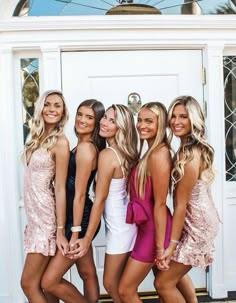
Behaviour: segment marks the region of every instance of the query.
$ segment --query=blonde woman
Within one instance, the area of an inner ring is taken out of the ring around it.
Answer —
[[[46,303],[48,302],[44,293],[40,286],[41,279],[51,257],[55,255],[56,249],[56,241],[61,252],[65,253],[68,249],[68,243],[61,230],[56,228],[65,224],[65,211],[57,211],[65,208],[66,198],[66,192],[65,188],[69,155],[69,143],[63,132],[64,126],[68,119],[68,114],[63,95],[60,91],[51,90],[44,93],[36,102],[35,111],[31,126],[30,132],[31,138],[26,144],[23,156],[24,170],[24,199],[27,223],[24,240],[24,249],[26,253],[26,257],[23,271],[21,279],[21,285],[24,292],[30,303]]]
[[[136,167],[132,171],[130,181],[130,201],[128,206],[126,222],[136,224],[138,229],[136,241],[133,249],[127,263],[120,282],[119,291],[122,301],[128,303],[141,302],[137,292],[138,287],[155,264],[155,259],[160,257],[163,253],[168,244],[170,231],[171,217],[170,213],[166,205],[166,199],[169,187],[171,160],[170,152],[166,134],[166,123],[167,113],[164,105],[159,102],[149,102],[141,107],[139,112],[136,126],[139,134],[141,146],[141,151],[144,141],[148,143],[148,148]]]
[[[121,303],[118,291],[119,281],[129,254],[133,247],[136,236],[136,226],[134,225],[125,223],[127,204],[128,204],[127,187],[127,183],[131,170],[138,160],[137,143],[137,136],[132,114],[126,106],[117,104],[108,108],[100,122],[100,136],[104,137],[108,143],[108,147],[99,153],[98,173],[94,204],[92,210],[88,228],[85,237],[77,241],[79,248],[73,252],[80,258],[86,253],[98,226],[102,213],[104,217],[106,233],[106,249],[104,271],[103,282],[105,288],[112,298],[113,302],[117,303]]]
[[[213,259],[214,243],[213,243],[217,233],[219,222],[219,218],[210,193],[209,187],[214,177],[213,167],[214,149],[206,142],[205,135],[205,131],[204,116],[198,103],[192,96],[180,96],[171,103],[168,113],[168,125],[173,136],[173,134],[180,139],[180,146],[174,158],[173,164],[172,175],[174,186],[174,211],[172,224],[170,244],[158,262],[159,269],[164,269],[157,277],[155,281],[155,286],[160,297],[165,303],[182,303],[186,302],[182,295],[176,286],[180,279],[193,267],[200,267],[204,268],[212,263]],[[191,302],[198,302],[195,297],[195,300]]]

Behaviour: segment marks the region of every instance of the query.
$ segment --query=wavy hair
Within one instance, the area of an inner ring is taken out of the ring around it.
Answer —
[[[173,100],[169,107],[168,114],[168,125],[170,132],[169,140],[171,140],[173,136],[173,133],[170,126],[173,111],[176,105],[184,105],[189,117],[191,127],[191,131],[187,137],[186,142],[182,145],[176,153],[174,158],[172,171],[171,174],[173,181],[175,185],[183,178],[184,174],[184,166],[192,160],[197,150],[200,150],[201,155],[202,165],[201,179],[205,181],[206,183],[210,183],[214,178],[213,159],[214,161],[214,151],[213,147],[208,144],[206,140],[205,133],[206,132],[205,125],[205,120],[204,115],[200,106],[196,99],[191,96],[180,96]]]
[[[135,126],[133,115],[129,109],[129,108],[124,105],[120,104],[114,104],[107,108],[108,111],[111,107],[114,110],[115,120],[118,129],[115,135],[115,142],[118,148],[124,156],[124,161],[123,165],[127,179],[129,179],[130,174],[131,170],[136,164],[138,160],[139,156],[137,148],[137,144],[138,140],[137,133]]]
[[[100,127],[99,125],[100,121],[104,114],[105,113],[105,109],[103,104],[99,101],[95,99],[88,99],[86,100],[85,100],[81,103],[80,104],[77,109],[77,113],[81,106],[89,107],[94,111],[95,117],[95,126],[92,135],[92,139],[94,143],[97,147],[99,151],[100,151],[106,147],[106,142],[104,138],[99,135],[99,131]],[[78,136],[76,130],[75,126],[74,129],[76,136]]]
[[[27,153],[28,151],[32,153],[41,146],[48,150],[49,150],[56,144],[58,137],[64,133],[64,127],[67,121],[69,116],[64,97],[61,91],[55,90],[48,90],[38,98],[35,104],[35,108],[34,115],[31,121],[30,132],[31,137],[29,141],[25,144],[25,148],[24,152]],[[49,132],[45,138],[43,138],[45,131],[45,124],[42,113],[43,111],[44,105],[48,96],[52,96],[53,95],[57,95],[62,99],[63,103],[63,112],[62,116],[60,120],[53,129],[53,130]]]
[[[145,187],[147,176],[147,171],[148,159],[150,155],[154,149],[159,148],[163,146],[167,146],[170,150],[170,145],[168,140],[167,137],[166,131],[167,125],[167,111],[165,107],[162,103],[158,102],[150,102],[145,104],[141,107],[140,111],[143,109],[147,109],[154,113],[156,115],[157,119],[157,130],[155,138],[152,146],[145,152],[138,165],[137,170],[135,182],[136,191],[142,199],[143,198],[144,198],[145,191]],[[140,154],[141,154],[143,146],[144,140],[140,139]]]

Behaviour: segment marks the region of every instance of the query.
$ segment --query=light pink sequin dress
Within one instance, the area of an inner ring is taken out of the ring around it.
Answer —
[[[179,244],[177,246],[172,258],[174,261],[195,267],[199,267],[204,268],[213,262],[214,241],[217,234],[220,220],[207,184],[203,180],[198,180],[192,191],[191,197],[187,207],[185,220],[183,229]]]
[[[24,179],[24,200],[27,219],[27,225],[25,229],[24,246],[25,253],[40,253],[46,256],[51,256],[55,255],[56,247],[56,221],[55,200],[52,183],[54,179],[55,171],[55,163],[48,152],[42,148],[38,148],[32,155],[28,166],[25,159],[24,163],[25,172]]]

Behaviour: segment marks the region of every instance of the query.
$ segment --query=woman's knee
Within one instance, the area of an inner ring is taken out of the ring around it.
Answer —
[[[41,284],[41,288],[45,290],[46,292],[51,293],[55,287],[55,283],[56,284],[54,279],[52,279],[49,275],[45,275],[42,277]]]
[[[118,286],[118,291],[119,295],[122,299],[126,299],[128,297],[132,297],[135,292],[136,291],[131,288],[133,287],[129,287],[123,283],[120,283],[119,288]]]
[[[118,292],[117,285],[115,285],[114,281],[104,278],[103,281],[103,285],[108,294],[110,294],[114,292],[114,291]]]
[[[165,280],[164,282],[164,280],[159,277],[161,276],[157,276],[154,281],[154,286],[158,294],[159,292],[159,294],[166,290],[167,284]]]
[[[25,293],[28,289],[32,288],[31,287],[31,284],[29,280],[24,277],[21,277],[20,283],[21,287]]]

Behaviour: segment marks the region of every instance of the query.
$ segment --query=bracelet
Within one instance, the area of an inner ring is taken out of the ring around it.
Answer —
[[[57,229],[63,229],[65,227],[63,226],[57,226]]]
[[[164,252],[166,250],[164,249],[158,249],[156,250],[157,254],[159,252]]]
[[[82,230],[81,226],[72,226],[71,228],[71,232],[80,232]]]
[[[177,244],[180,243],[178,242],[180,241],[176,240],[171,239],[170,242]]]

